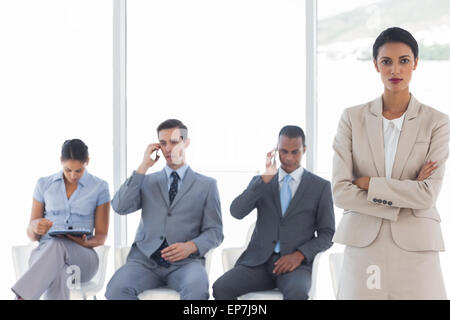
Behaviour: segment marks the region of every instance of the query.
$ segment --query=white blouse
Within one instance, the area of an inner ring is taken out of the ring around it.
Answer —
[[[384,142],[385,164],[385,170],[386,178],[391,178],[392,169],[395,158],[396,153],[399,139],[402,128],[403,123],[406,112],[400,117],[392,120],[386,119],[383,115],[383,122]]]

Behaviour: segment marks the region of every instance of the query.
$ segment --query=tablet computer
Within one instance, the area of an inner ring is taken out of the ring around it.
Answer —
[[[51,236],[65,235],[69,234],[73,236],[76,236],[81,237],[86,234],[86,236],[91,236],[92,234],[93,233],[87,230],[53,230],[55,231],[50,231],[47,233]]]

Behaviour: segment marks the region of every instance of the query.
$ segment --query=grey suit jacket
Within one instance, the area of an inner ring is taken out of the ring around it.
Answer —
[[[327,249],[332,246],[331,240],[335,231],[335,223],[333,203],[330,182],[319,177],[304,169],[304,171],[300,184],[283,217],[281,210],[278,174],[267,184],[263,182],[261,176],[255,176],[250,183],[246,190],[233,201],[230,208],[232,216],[238,219],[242,219],[256,208],[257,212],[257,219],[255,228],[248,246],[236,263],[248,266],[256,266],[265,263],[274,252],[276,241],[280,239],[280,252],[282,256],[298,250],[306,257],[302,264],[312,264],[316,254]]]
[[[223,239],[223,232],[220,201],[216,181],[212,178],[199,174],[188,168],[184,177],[183,182],[172,204],[170,205],[167,186],[168,182],[164,170],[148,175],[144,175],[134,172],[119,189],[112,200],[112,207],[119,214],[124,215],[142,209],[140,224],[134,242],[139,250],[149,258],[160,246],[165,237],[169,245],[178,242],[194,241],[198,249],[197,253],[181,261],[172,264],[184,264],[195,258],[202,258],[207,251],[219,245]]]

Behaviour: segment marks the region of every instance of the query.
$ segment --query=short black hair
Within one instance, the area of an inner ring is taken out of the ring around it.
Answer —
[[[303,130],[299,126],[291,125],[287,125],[282,128],[279,133],[279,137],[283,135],[283,136],[287,136],[289,138],[296,138],[301,137],[302,139],[303,146],[305,146],[305,135]]]
[[[87,146],[82,140],[78,139],[69,139],[64,142],[62,146],[61,155],[61,161],[73,160],[77,160],[82,162],[83,163],[87,162],[89,157],[88,148]]]
[[[380,47],[387,43],[396,42],[400,42],[408,45],[411,49],[414,55],[414,59],[418,58],[419,52],[419,47],[417,42],[410,32],[401,28],[397,27],[392,27],[383,31],[377,38],[373,46],[373,59],[377,60],[378,52]]]
[[[160,124],[157,128],[157,133],[159,137],[159,131],[166,129],[179,128],[180,130],[180,135],[185,142],[188,136],[188,130],[186,126],[187,125],[184,125],[182,121],[175,119],[168,119]]]

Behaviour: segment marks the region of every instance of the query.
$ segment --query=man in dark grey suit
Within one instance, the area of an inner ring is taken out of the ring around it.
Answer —
[[[230,208],[232,216],[241,220],[256,208],[257,212],[256,226],[248,247],[239,258],[235,266],[216,281],[213,286],[213,294],[216,299],[232,300],[249,292],[268,290],[278,287],[285,299],[308,299],[308,294],[311,284],[312,265],[316,254],[331,247],[335,228],[335,220],[330,182],[319,177],[301,167],[300,163],[305,150],[305,138],[302,128],[295,126],[286,126],[280,131],[278,146],[267,154],[266,163],[266,171],[263,175],[254,177],[245,191],[233,201]],[[278,149],[281,168],[277,170],[275,155]]]
[[[118,270],[108,284],[105,296],[109,299],[136,299],[139,294],[146,290],[166,285],[180,293],[181,299],[199,300],[209,298],[209,283],[204,264],[204,254],[220,244],[223,239],[221,209],[216,180],[197,173],[185,164],[185,151],[190,141],[187,136],[187,127],[180,121],[173,118],[162,123],[157,129],[159,143],[150,144],[147,148],[141,165],[120,188],[112,200],[112,206],[116,212],[123,215],[142,209],[141,220],[135,239],[127,259],[127,263]],[[158,150],[161,150],[166,160],[166,167],[161,171],[145,176],[146,171],[159,159]],[[150,157],[156,151],[155,158]]]

